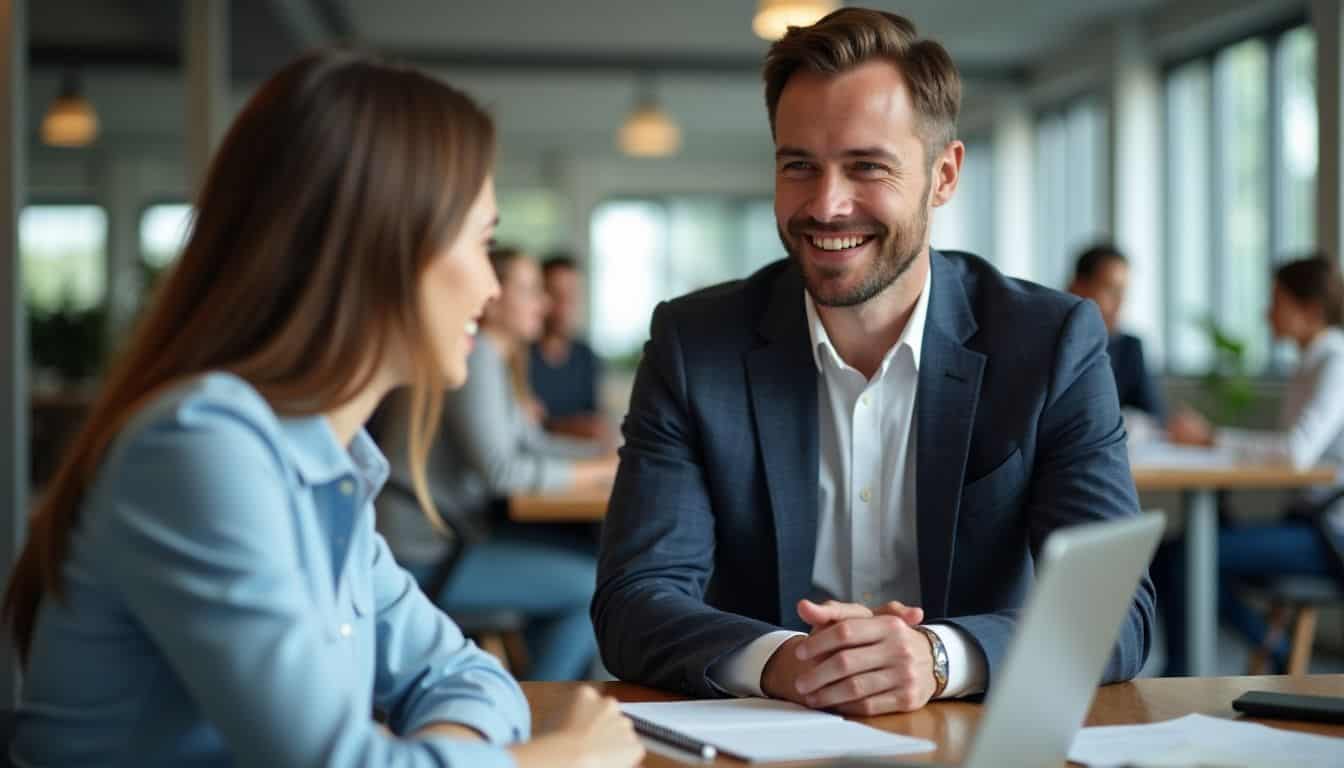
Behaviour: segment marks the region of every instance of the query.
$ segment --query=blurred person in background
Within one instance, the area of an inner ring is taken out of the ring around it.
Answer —
[[[598,442],[547,434],[530,414],[526,369],[529,346],[540,336],[547,302],[537,261],[516,248],[492,249],[490,259],[501,286],[500,296],[486,307],[469,363],[471,374],[465,387],[445,397],[441,435],[430,452],[427,468],[431,495],[443,518],[444,528],[432,527],[411,501],[409,465],[396,447],[406,442],[395,432],[402,419],[390,418],[386,444],[392,466],[391,479],[380,503],[379,525],[396,555],[447,613],[464,616],[502,610],[515,611],[528,618],[525,634],[531,665],[526,677],[539,680],[583,679],[597,654],[587,608],[595,585],[595,542],[588,527],[509,522],[506,512],[508,495],[554,491],[611,483],[617,462]]]
[[[517,683],[423,596],[374,530],[372,500],[387,474],[387,463],[361,427],[389,389],[410,387],[410,473],[422,514],[431,512],[422,469],[442,390],[464,383],[473,320],[499,288],[485,254],[497,220],[491,170],[495,144],[492,120],[463,93],[414,70],[334,50],[305,56],[264,83],[235,120],[209,168],[185,250],[108,380],[31,521],[29,538],[8,584],[3,613],[24,666],[12,758],[25,766],[453,766],[634,765],[643,751],[616,707],[589,690],[573,700],[559,730],[529,743],[530,711]]]
[[[600,391],[602,370],[600,361],[589,345],[578,337],[585,309],[583,276],[576,261],[568,254],[553,254],[542,263],[543,284],[550,301],[541,338],[531,345],[528,371],[531,388],[544,410],[544,424],[549,431],[603,441],[612,440],[613,430],[602,414]]]
[[[1278,430],[1251,430],[1213,427],[1195,422],[1180,442],[1219,448],[1245,461],[1288,464],[1302,470],[1322,463],[1344,468],[1344,329],[1344,286],[1337,263],[1325,256],[1318,255],[1280,265],[1275,271],[1268,320],[1275,338],[1293,343],[1300,361],[1284,393]],[[1314,489],[1292,505],[1282,521],[1227,527],[1219,532],[1219,614],[1255,645],[1264,643],[1267,626],[1260,614],[1241,597],[1239,588],[1249,581],[1277,576],[1300,575],[1344,578],[1344,537],[1337,488]],[[1162,546],[1152,568],[1168,638],[1183,638],[1185,625],[1184,552],[1177,542]],[[1183,643],[1168,641],[1167,675],[1186,675],[1187,661]],[[1269,650],[1280,667],[1286,662],[1287,641]]]
[[[1125,256],[1112,244],[1097,244],[1083,251],[1077,259],[1073,278],[1068,287],[1070,293],[1094,301],[1099,308],[1109,336],[1107,349],[1121,407],[1141,411],[1159,425],[1166,422],[1166,410],[1160,389],[1147,369],[1141,340],[1137,337],[1120,331],[1117,325],[1129,282],[1129,264]]]

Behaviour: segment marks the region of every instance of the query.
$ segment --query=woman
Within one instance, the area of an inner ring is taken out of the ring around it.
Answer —
[[[1293,342],[1299,352],[1299,366],[1286,388],[1280,416],[1280,431],[1212,429],[1196,419],[1173,425],[1172,437],[1179,442],[1214,446],[1248,460],[1267,463],[1287,463],[1301,469],[1321,464],[1344,467],[1344,329],[1344,282],[1334,261],[1320,256],[1286,263],[1276,270],[1268,319],[1275,338]],[[1239,596],[1241,583],[1259,578],[1290,575],[1337,576],[1337,557],[1311,519],[1292,515],[1285,521],[1240,526],[1221,530],[1218,545],[1220,577],[1219,612],[1253,643],[1262,644],[1267,628],[1261,616]],[[1182,553],[1179,546],[1165,546],[1153,568],[1162,596],[1158,604],[1164,608],[1168,638],[1184,637],[1185,612]],[[1180,642],[1168,642],[1168,674],[1186,674],[1185,650]],[[1319,506],[1332,492],[1326,488],[1305,498],[1299,506]],[[1284,660],[1286,647],[1272,649],[1281,665]]]
[[[519,612],[529,620],[525,633],[531,664],[527,676],[541,681],[584,678],[597,651],[588,611],[596,577],[592,538],[569,527],[510,524],[496,502],[514,493],[563,490],[577,486],[611,484],[616,469],[615,457],[601,455],[598,443],[546,434],[530,410],[525,363],[529,346],[541,333],[546,304],[539,267],[531,257],[515,249],[499,249],[491,252],[491,262],[502,289],[498,298],[487,305],[470,362],[471,375],[466,386],[445,398],[442,436],[431,451],[428,465],[429,483],[435,504],[445,516],[443,533],[432,528],[410,502],[408,458],[395,447],[406,443],[393,418],[385,440],[393,468],[388,488],[380,500],[379,526],[395,553],[445,611],[458,616],[504,609]]]
[[[361,426],[389,388],[407,383],[413,393],[411,456],[426,455],[440,389],[463,384],[472,323],[498,288],[485,256],[495,219],[490,163],[495,148],[491,120],[463,94],[414,71],[341,51],[303,57],[268,81],[245,106],[213,159],[186,249],[107,384],[32,520],[31,534],[7,589],[4,610],[26,669],[12,754],[19,765],[521,766],[636,763],[641,750],[611,705],[588,693],[574,702],[564,728],[529,744],[529,710],[515,682],[423,597],[374,532],[371,505],[387,466]]]

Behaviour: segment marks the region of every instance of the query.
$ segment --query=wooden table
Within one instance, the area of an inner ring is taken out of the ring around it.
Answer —
[[[1229,704],[1248,689],[1344,696],[1344,674],[1295,677],[1172,678],[1143,680],[1099,688],[1085,724],[1090,725],[1139,724],[1166,720],[1192,713],[1223,717],[1237,716]],[[884,730],[933,741],[939,746],[935,752],[900,757],[905,762],[957,762],[966,756],[981,713],[981,705],[962,702],[936,702],[914,713],[863,719],[865,723]],[[522,683],[532,710],[534,724],[542,728],[554,719],[579,683]],[[646,688],[625,683],[594,684],[606,694],[623,701],[661,701],[682,698]],[[1300,722],[1256,720],[1275,727],[1344,738],[1344,726]],[[686,764],[651,753],[642,764],[649,768],[675,768]],[[741,761],[720,757],[714,765],[741,765]],[[813,763],[789,763],[772,765],[817,765]]]
[[[1217,492],[1225,490],[1253,490],[1292,489],[1335,484],[1338,473],[1334,468],[1322,467],[1299,471],[1285,465],[1212,465],[1203,467],[1163,468],[1159,466],[1137,466],[1132,471],[1139,492],[1179,491],[1182,497],[1180,513],[1185,517],[1186,593],[1187,616],[1185,642],[1190,675],[1209,676],[1217,673],[1218,539]]]
[[[1188,621],[1184,640],[1191,674],[1198,676],[1213,675],[1217,670],[1217,492],[1222,490],[1289,489],[1334,484],[1338,471],[1328,467],[1297,471],[1288,466],[1270,465],[1211,465],[1202,467],[1163,468],[1159,466],[1139,466],[1132,471],[1136,485],[1140,492],[1179,491],[1182,495],[1182,507],[1177,512],[1185,516],[1186,578]],[[605,518],[610,487],[595,487],[562,493],[517,496],[510,499],[509,512],[511,519],[521,522],[595,522]]]

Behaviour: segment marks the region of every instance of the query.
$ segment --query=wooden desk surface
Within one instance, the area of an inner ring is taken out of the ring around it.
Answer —
[[[1336,484],[1338,471],[1332,467],[1319,467],[1298,471],[1289,466],[1263,465],[1246,465],[1233,467],[1196,469],[1189,468],[1169,469],[1143,467],[1132,470],[1138,491],[1174,491],[1200,489],[1219,489],[1232,490],[1297,488]]]
[[[1261,465],[1248,465],[1239,467],[1196,469],[1172,469],[1140,468],[1132,471],[1138,491],[1173,491],[1203,489],[1275,489],[1330,485],[1336,483],[1337,471],[1330,467],[1320,467],[1298,472],[1287,466]],[[518,522],[598,522],[605,517],[611,488],[603,486],[565,492],[514,496],[509,501],[509,517]]]
[[[1149,679],[1098,688],[1086,725],[1138,724],[1166,720],[1194,713],[1224,717],[1238,716],[1231,708],[1231,702],[1245,691],[1258,690],[1344,696],[1344,675]],[[865,723],[881,729],[933,741],[939,746],[935,752],[899,758],[908,762],[955,762],[964,758],[979,719],[981,705],[961,702],[936,702],[914,713],[865,719]],[[551,722],[578,683],[522,683],[523,689],[530,703],[535,725],[543,729]],[[681,698],[628,683],[595,683],[603,693],[623,701],[661,701]],[[1344,725],[1329,725],[1300,722],[1255,720],[1275,727],[1344,738]],[[649,768],[672,768],[686,765],[651,752],[643,764]],[[740,761],[720,757],[714,765],[741,765]],[[817,763],[790,763],[773,765],[813,765]]]

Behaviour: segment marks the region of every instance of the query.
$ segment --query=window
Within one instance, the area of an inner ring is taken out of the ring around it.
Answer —
[[[1210,133],[1211,74],[1205,62],[1195,62],[1174,71],[1168,79],[1165,96],[1167,117],[1165,145],[1173,150],[1168,153],[1167,190],[1168,212],[1166,301],[1168,305],[1168,368],[1181,373],[1203,372],[1213,360],[1212,345],[1200,324],[1211,312],[1213,307],[1211,226],[1210,154],[1206,151],[1182,151],[1182,148],[1206,147]]]
[[[140,216],[139,235],[141,260],[146,267],[155,272],[163,270],[177,259],[186,241],[193,207],[185,203],[149,205]]]
[[[706,286],[745,276],[761,266],[785,255],[779,242],[771,199],[738,199],[707,196],[689,196],[657,199],[626,199],[606,201],[595,208],[591,221],[592,344],[600,355],[619,358],[637,355],[647,337],[652,310],[657,303]]]
[[[497,195],[500,219],[495,238],[498,242],[523,249],[541,259],[550,251],[571,240],[556,194],[548,189],[526,188],[519,189],[500,190]]]
[[[1102,237],[1108,229],[1103,206],[1107,181],[1105,152],[1107,145],[1106,111],[1095,98],[1077,99],[1064,108],[1044,113],[1037,123],[1035,147],[1036,177],[1036,224],[1038,259],[1032,278],[1051,287],[1062,287],[1068,282],[1076,255]]]
[[[994,194],[992,172],[993,165],[992,144],[988,141],[967,139],[965,156],[957,190],[951,201],[933,212],[931,242],[934,248],[966,251],[992,261],[996,255],[993,251],[994,233]]]
[[[1314,36],[1308,27],[1299,27],[1246,39],[1172,68],[1166,77],[1167,222],[1167,333],[1170,369],[1183,374],[1205,373],[1214,360],[1209,333],[1203,326],[1208,318],[1245,347],[1244,365],[1251,372],[1264,370],[1271,360],[1270,333],[1264,318],[1273,264],[1309,250],[1315,242],[1315,188],[1317,155]]]
[[[106,210],[97,205],[33,205],[25,207],[20,216],[19,245],[25,301],[31,311],[46,314],[62,312],[86,312],[101,306],[106,295],[108,222]]]
[[[1285,34],[1277,52],[1275,78],[1277,85],[1278,153],[1274,166],[1280,174],[1277,183],[1282,193],[1278,198],[1279,212],[1274,253],[1280,259],[1299,257],[1315,246],[1316,182],[1318,154],[1318,132],[1315,78],[1315,37],[1310,28],[1300,27]]]
[[[1215,281],[1219,296],[1216,315],[1224,329],[1247,342],[1248,362],[1254,367],[1262,363],[1266,351],[1263,314],[1254,309],[1264,306],[1268,293],[1269,243],[1268,104],[1268,54],[1265,42],[1255,39],[1229,47],[1214,57],[1213,67],[1215,103],[1215,194],[1220,203],[1215,218],[1215,252],[1222,260]]]

